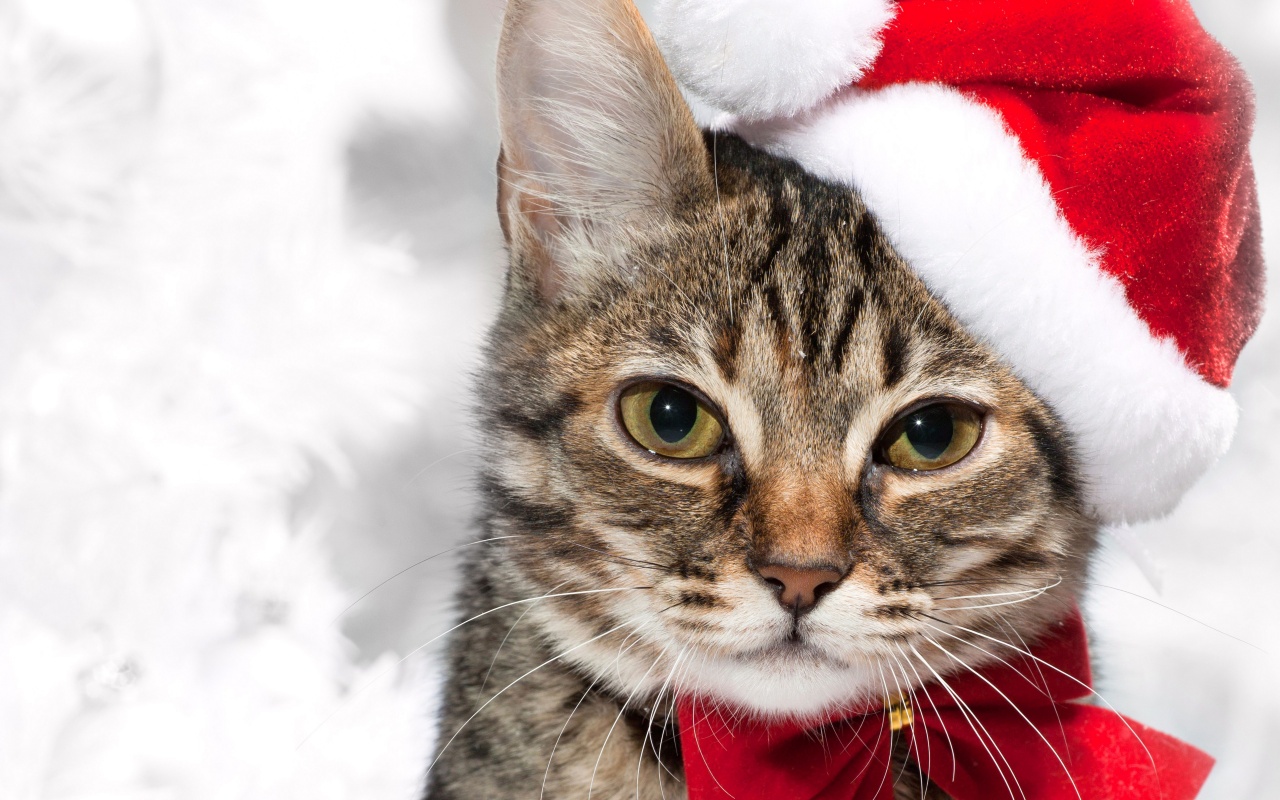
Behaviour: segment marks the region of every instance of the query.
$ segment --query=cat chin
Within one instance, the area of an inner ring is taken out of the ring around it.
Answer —
[[[826,659],[803,655],[771,655],[747,659],[713,656],[697,660],[697,666],[681,673],[679,690],[683,693],[729,704],[736,708],[770,718],[803,718],[819,716],[837,709],[863,706],[869,702],[880,702],[888,694],[912,688],[897,682],[872,663],[860,661],[842,665]]]

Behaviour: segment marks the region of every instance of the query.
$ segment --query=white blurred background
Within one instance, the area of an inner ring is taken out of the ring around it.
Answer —
[[[398,696],[413,696],[424,719],[430,702],[405,687],[431,678],[398,669],[400,695],[351,694],[449,626],[453,556],[418,563],[471,538],[473,448],[468,431],[471,376],[503,275],[503,250],[494,212],[496,138],[491,77],[500,0],[297,0],[79,0],[0,0],[0,148],[0,607],[22,623],[0,617],[0,674],[28,698],[0,695],[0,798],[86,797],[115,780],[113,797],[256,796],[222,773],[204,771],[205,785],[175,777],[192,757],[160,754],[164,767],[123,774],[99,754],[133,764],[152,744],[122,747],[111,716],[86,735],[82,705],[133,704],[166,669],[165,653],[203,611],[146,629],[123,622],[175,604],[172,566],[208,557],[221,566],[187,581],[236,585],[217,597],[239,609],[207,616],[223,638],[192,646],[201,654],[308,601],[294,586],[314,572],[323,613],[291,626],[294,658],[320,660],[333,689],[289,696],[307,711],[281,729],[291,745],[318,729],[334,736],[329,762],[344,748],[341,725],[366,738]],[[1219,761],[1204,798],[1280,798],[1280,324],[1271,313],[1243,354],[1231,389],[1244,411],[1234,447],[1170,519],[1109,535],[1086,608],[1095,634],[1099,689],[1118,709],[1210,751]],[[1245,64],[1259,99],[1254,143],[1273,298],[1280,290],[1280,0],[1199,0],[1201,21]],[[59,658],[72,661],[77,698],[33,703],[28,691]],[[228,421],[225,463],[206,464],[182,443],[203,441],[202,420]],[[404,788],[354,782],[308,796],[404,796]],[[108,78],[53,97],[48,87],[87,65]],[[168,428],[157,423],[192,395],[217,398]],[[273,644],[244,657],[251,670],[287,662]],[[251,546],[259,529],[278,559],[266,570]],[[365,718],[326,718],[334,705],[369,707]],[[179,554],[174,524],[200,527]],[[79,380],[102,364],[127,364],[101,380]],[[141,560],[166,567],[113,580]],[[344,262],[308,274],[315,253]],[[278,749],[282,770],[294,769],[297,750]],[[58,386],[80,387],[72,414]],[[103,94],[109,99],[86,109],[81,92]],[[234,268],[243,263],[288,264],[279,270]],[[282,777],[278,798],[303,793]],[[217,319],[191,336],[192,320]],[[122,461],[117,447],[145,455]]]

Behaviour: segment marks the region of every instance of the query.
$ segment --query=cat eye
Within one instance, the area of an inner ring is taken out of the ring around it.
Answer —
[[[971,452],[979,440],[982,429],[982,416],[977,410],[959,403],[934,403],[907,412],[892,423],[880,440],[876,456],[883,462],[904,470],[919,471],[935,470],[955,464]]]
[[[724,438],[723,428],[719,420],[698,397],[691,392],[674,384],[655,382],[645,382],[626,387],[619,399],[619,411],[623,426],[637,444],[650,452],[671,458],[686,459],[700,458],[710,455],[718,450]]]

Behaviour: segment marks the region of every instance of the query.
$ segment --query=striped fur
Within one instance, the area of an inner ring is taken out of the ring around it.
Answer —
[[[465,624],[452,643],[440,752],[429,771],[432,798],[676,798],[684,796],[672,697],[693,691],[762,715],[803,715],[919,685],[930,670],[945,676],[991,659],[988,636],[1020,646],[1065,611],[1079,587],[1096,528],[1082,512],[1072,446],[1054,414],[933,298],[891,247],[858,197],[725,134],[688,135],[684,115],[632,108],[680,131],[650,179],[665,184],[628,207],[624,223],[555,190],[555,164],[542,163],[537,204],[520,183],[520,142],[505,130],[502,210],[511,253],[511,275],[478,395],[478,420],[485,445],[482,532],[495,540],[472,550],[458,602]],[[641,376],[675,381],[695,389],[717,410],[731,439],[724,451],[697,462],[673,462],[639,449],[620,428],[616,410],[619,388]],[[987,411],[983,438],[968,458],[935,473],[905,473],[880,464],[870,454],[885,426],[911,405],[933,398],[958,398]],[[837,566],[846,576],[810,613],[797,617],[784,610],[749,564],[770,558]],[[676,91],[655,52],[642,69],[648,98]],[[515,3],[522,18],[575,0],[527,0]],[[901,796],[923,796],[909,764],[898,777]],[[503,53],[513,60],[512,30],[509,16]],[[586,142],[577,153],[607,152],[606,144]],[[641,27],[631,49],[651,45]],[[606,24],[640,25],[624,13]]]

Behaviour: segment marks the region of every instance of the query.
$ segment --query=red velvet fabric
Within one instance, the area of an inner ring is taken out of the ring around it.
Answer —
[[[1248,151],[1253,112],[1250,86],[1234,59],[1201,28],[1186,0],[901,0],[896,17],[885,32],[883,52],[859,85],[870,89],[907,81],[948,84],[998,111],[1047,180],[1068,223],[1089,246],[1102,253],[1102,268],[1121,281],[1131,304],[1157,338],[1172,338],[1188,361],[1208,382],[1226,386],[1239,352],[1256,327],[1262,308],[1263,282],[1259,216],[1253,171]]]
[[[1214,761],[1197,749],[1104,708],[1077,702],[1091,694],[1088,655],[1083,625],[1077,613],[1057,625],[1029,654],[992,644],[990,649],[1003,659],[976,671],[963,670],[941,682],[932,680],[914,693],[914,723],[894,733],[883,708],[857,710],[809,723],[768,723],[736,716],[698,698],[683,700],[679,709],[682,752],[691,800],[892,800],[893,773],[889,760],[894,737],[906,737],[912,755],[931,781],[957,800],[1190,800],[1197,795]]]

